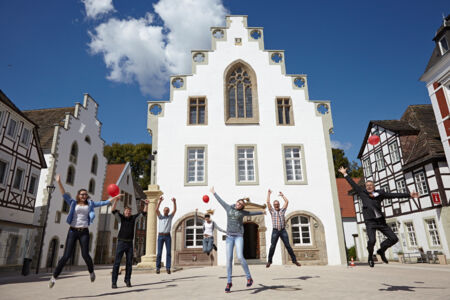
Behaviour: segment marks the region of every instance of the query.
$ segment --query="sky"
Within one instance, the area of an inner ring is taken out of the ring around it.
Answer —
[[[355,1],[326,1],[182,0],[41,0],[0,0],[0,88],[21,110],[72,106],[77,102],[82,102],[84,93],[89,93],[99,104],[99,119],[103,123],[102,136],[107,143],[151,143],[146,127],[147,100],[168,100],[169,75],[190,73],[190,49],[210,49],[210,26],[224,26],[224,15],[248,15],[248,26],[264,27],[265,49],[285,49],[287,74],[308,74],[309,95],[311,100],[330,100],[335,130],[331,137],[334,146],[344,149],[350,160],[356,160],[369,120],[399,119],[409,104],[430,104],[424,83],[419,81],[434,47],[433,36],[442,22],[442,16],[450,13],[449,1]]]

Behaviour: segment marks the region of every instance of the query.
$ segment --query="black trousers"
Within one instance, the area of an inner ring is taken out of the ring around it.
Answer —
[[[387,224],[385,218],[381,216],[381,218],[365,220],[366,230],[368,237],[368,243],[367,248],[369,256],[369,260],[373,258],[374,246],[376,242],[376,230],[378,230],[384,234],[388,238],[381,243],[379,251],[384,252],[390,247],[397,243],[399,240],[397,236]]]
[[[89,253],[89,242],[90,238],[89,234],[89,230],[87,228],[81,231],[69,229],[67,237],[66,242],[64,253],[62,257],[59,261],[54,271],[53,275],[56,279],[59,276],[63,268],[69,259],[71,258],[76,247],[76,241],[79,240],[82,256],[87,266],[90,273],[94,272],[94,265],[91,257]]]
[[[126,265],[125,282],[129,282],[131,279],[132,268],[133,252],[133,243],[132,241],[130,242],[119,240],[117,246],[115,259],[113,268],[112,277],[112,283],[115,284],[117,283],[119,269],[120,267],[120,263],[125,252],[126,258]]]
[[[293,263],[296,263],[297,261],[296,257],[292,248],[289,243],[289,239],[287,231],[286,231],[284,227],[282,230],[278,230],[274,228],[272,232],[271,240],[271,244],[269,252],[268,262],[272,264],[272,260],[278,240],[280,237],[283,242],[290,256]]]

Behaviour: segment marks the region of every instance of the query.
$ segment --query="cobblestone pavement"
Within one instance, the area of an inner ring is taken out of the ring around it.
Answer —
[[[29,300],[48,299],[157,299],[237,299],[280,299],[284,297],[292,299],[444,299],[450,299],[450,266],[430,265],[406,265],[396,264],[382,265],[378,264],[372,269],[364,264],[353,268],[342,266],[305,266],[300,268],[293,266],[272,266],[267,270],[264,265],[250,266],[254,282],[252,287],[246,289],[246,279],[240,266],[234,266],[233,288],[230,294],[223,293],[226,283],[226,270],[223,266],[186,269],[170,274],[162,273],[158,275],[153,273],[134,272],[132,276],[132,288],[124,287],[123,274],[119,276],[118,289],[111,289],[110,268],[96,268],[97,280],[91,284],[87,271],[63,272],[53,289],[48,289],[49,274],[23,276],[0,276],[0,299],[25,299]]]

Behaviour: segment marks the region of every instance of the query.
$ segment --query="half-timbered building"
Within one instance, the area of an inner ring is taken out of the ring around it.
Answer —
[[[446,213],[450,196],[450,171],[448,167],[431,105],[410,105],[399,120],[388,120],[370,121],[365,137],[358,156],[362,163],[364,174],[364,180],[370,180],[374,182],[377,189],[400,193],[415,191],[419,192],[420,198],[388,199],[384,200],[382,206],[387,222],[401,241],[388,250],[387,256],[391,259],[397,259],[399,253],[407,253],[417,257],[419,248],[425,251],[435,251],[445,253],[449,258],[450,224],[449,213]],[[362,212],[362,205],[359,198],[355,194],[354,201],[358,225],[358,237],[357,242],[358,256],[363,259],[367,259],[367,237]],[[385,238],[381,233],[377,231],[377,246]],[[370,137],[375,135],[380,137],[379,142],[369,142]]]

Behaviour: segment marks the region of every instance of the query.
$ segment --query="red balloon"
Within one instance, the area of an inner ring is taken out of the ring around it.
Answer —
[[[371,135],[368,139],[369,144],[373,145],[373,146],[377,145],[380,141],[380,137],[377,135]]]
[[[113,197],[117,196],[120,192],[120,191],[119,187],[115,184],[111,184],[107,187],[107,191],[110,196]]]
[[[208,195],[204,195],[202,199],[203,199],[203,202],[208,203],[209,201],[209,196]]]

